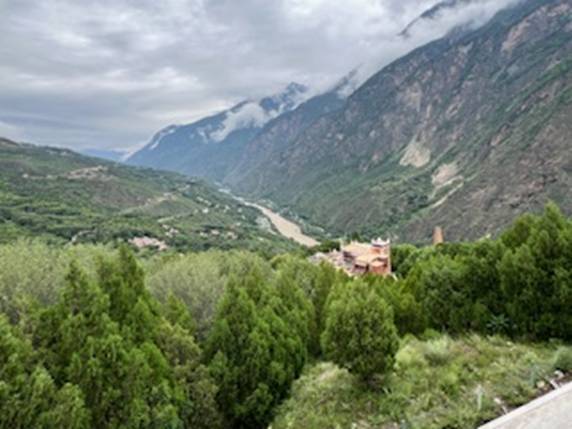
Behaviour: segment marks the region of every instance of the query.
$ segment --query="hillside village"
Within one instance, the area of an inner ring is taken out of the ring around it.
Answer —
[[[335,249],[328,253],[317,253],[311,258],[314,263],[326,262],[343,271],[350,276],[356,276],[368,274],[383,276],[391,275],[391,244],[390,240],[383,240],[379,238],[368,243],[364,243],[353,241],[345,245],[341,246],[340,251]]]
[[[310,260],[317,264],[323,262],[329,263],[340,270],[351,276],[359,276],[369,274],[383,277],[392,275],[391,254],[391,239],[384,240],[377,238],[368,243],[354,241],[341,245],[339,250],[335,249],[327,253],[319,252],[313,255]],[[444,233],[442,227],[436,226],[433,231],[432,240],[433,247],[444,243]]]

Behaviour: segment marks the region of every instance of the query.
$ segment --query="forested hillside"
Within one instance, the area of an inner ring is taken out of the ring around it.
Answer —
[[[246,206],[203,182],[175,174],[125,166],[99,159],[86,157],[67,150],[19,144],[0,138],[0,242],[9,242],[21,237],[42,237],[57,243],[97,243],[148,237],[159,241],[169,248],[202,250],[213,247],[222,249],[239,248],[275,252],[296,247],[272,232],[270,224],[256,209]]]
[[[548,206],[542,217],[523,216],[498,239],[422,248],[402,244],[394,250],[395,277],[350,278],[328,265],[315,265],[300,256],[284,255],[268,260],[247,252],[217,252],[137,259],[127,247],[113,248],[82,245],[64,248],[23,240],[0,248],[0,428],[127,428],[265,428],[273,421],[273,427],[308,428],[362,427],[471,428],[545,391],[549,383],[560,383],[572,370],[572,312],[572,221],[564,217],[555,205]]]

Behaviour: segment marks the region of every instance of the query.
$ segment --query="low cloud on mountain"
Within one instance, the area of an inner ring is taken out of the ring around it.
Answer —
[[[271,113],[267,112],[258,104],[250,101],[234,112],[228,112],[224,121],[221,129],[211,133],[211,138],[216,141],[219,142],[223,140],[233,131],[240,128],[253,126],[257,127],[261,127],[274,117]]]
[[[75,148],[126,148],[146,142],[155,131],[170,123],[188,122],[228,107],[243,99],[255,99],[275,92],[288,82],[295,81],[307,84],[315,91],[326,88],[356,66],[361,65],[356,76],[356,85],[383,65],[418,46],[443,35],[459,23],[474,20],[481,23],[512,0],[484,0],[453,10],[431,22],[420,22],[407,40],[396,36],[406,25],[436,2],[429,0],[348,0],[344,1],[314,0],[171,0],[158,2],[150,0],[100,0],[89,2],[66,0],[5,0],[0,3],[3,25],[0,43],[0,133],[16,139]]]

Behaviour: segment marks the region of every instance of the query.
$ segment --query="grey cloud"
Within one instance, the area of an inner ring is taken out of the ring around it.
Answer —
[[[305,83],[317,90],[327,87],[357,65],[362,64],[360,80],[407,51],[443,34],[460,20],[486,12],[487,17],[509,0],[481,0],[482,5],[442,20],[438,25],[422,28],[408,41],[396,40],[396,33],[437,0],[164,0],[96,0],[89,2],[69,0],[0,0],[0,12],[4,18],[0,50],[0,134],[39,143],[79,148],[125,149],[146,142],[154,132],[168,124],[187,122],[230,106],[243,99],[259,97],[275,92],[290,81]]]

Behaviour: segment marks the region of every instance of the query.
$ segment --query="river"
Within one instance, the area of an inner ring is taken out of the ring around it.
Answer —
[[[312,247],[320,244],[317,240],[303,233],[299,225],[287,219],[268,208],[248,201],[241,197],[236,196],[227,188],[222,187],[218,190],[229,195],[243,204],[252,207],[256,208],[262,212],[264,216],[268,218],[272,224],[281,235],[296,242],[301,245],[308,247]]]
[[[247,202],[243,200],[242,202],[245,204],[258,209],[268,218],[281,235],[287,238],[291,239],[304,246],[311,247],[318,245],[320,243],[313,238],[303,233],[299,225],[289,220],[265,207],[257,204]]]

